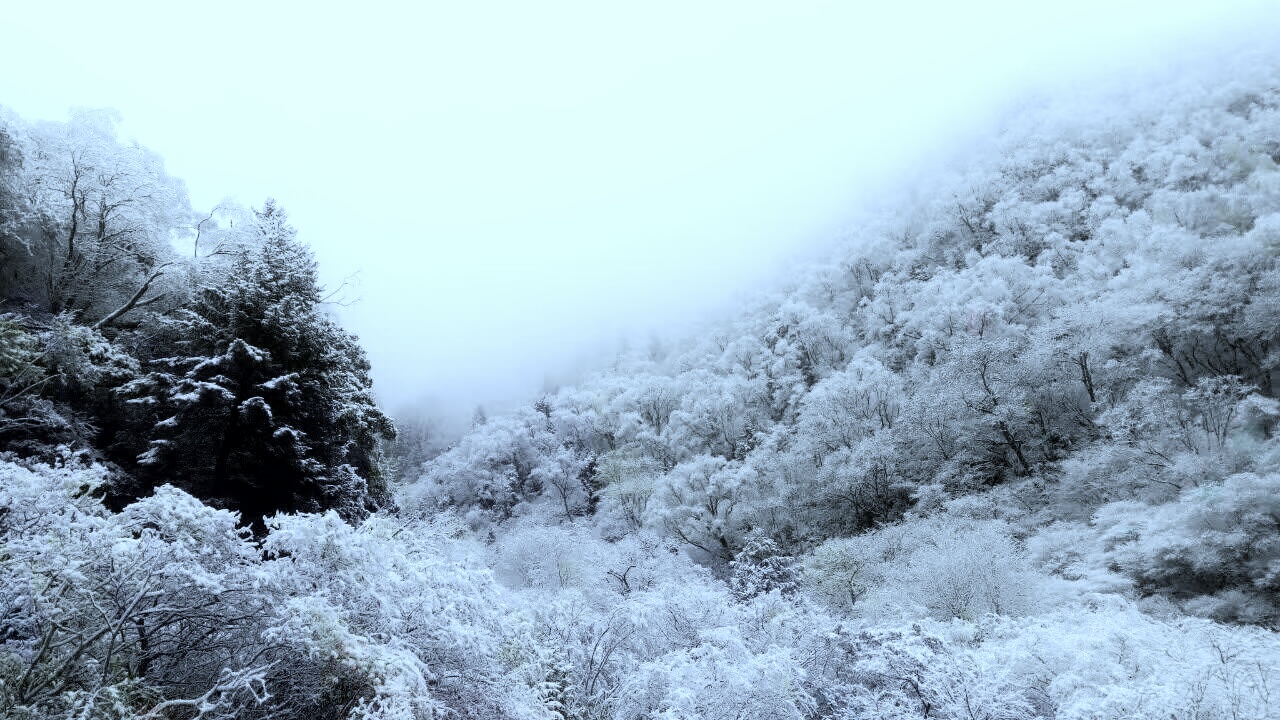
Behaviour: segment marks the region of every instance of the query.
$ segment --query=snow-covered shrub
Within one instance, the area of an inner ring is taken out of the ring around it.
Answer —
[[[1039,530],[1026,540],[1029,561],[1038,571],[1066,582],[1066,587],[1059,585],[1063,590],[1077,594],[1098,593],[1124,593],[1132,588],[1132,580],[1109,567],[1106,561],[1105,543],[1095,527],[1083,522],[1059,521]],[[1045,586],[1046,591],[1052,586]]]
[[[748,599],[764,593],[777,592],[788,594],[796,590],[794,559],[784,554],[774,539],[755,533],[747,539],[742,549],[729,564],[729,583],[734,596],[740,599]]]
[[[806,580],[819,596],[834,607],[871,617],[890,618],[920,613],[940,619],[960,618],[973,619],[987,614],[1022,615],[1033,609],[1041,576],[1033,570],[1005,524],[999,521],[976,521],[940,516],[922,520],[914,520],[857,537],[830,541],[816,549],[804,562]]]
[[[1049,614],[1025,618],[995,618],[979,627],[981,642],[970,647],[984,662],[1002,665],[1027,688],[1040,688],[1054,707],[1056,720],[1119,720],[1123,718],[1169,718],[1173,720],[1198,720],[1206,718],[1268,718],[1280,715],[1280,701],[1274,696],[1280,674],[1274,659],[1280,650],[1280,641],[1274,633],[1259,628],[1228,626],[1196,618],[1156,618],[1115,595],[1098,595],[1079,605],[1065,606]]]
[[[621,720],[697,718],[708,720],[732,720],[738,718],[771,718],[800,720],[812,713],[814,702],[803,689],[804,671],[786,648],[774,646],[755,653],[743,642],[739,633],[731,628],[712,628],[701,631],[698,645],[691,648],[677,650],[641,664],[622,688],[613,716]]]
[[[827,643],[833,666],[822,690],[822,702],[832,716],[844,720],[908,719],[933,717],[991,720],[1027,720],[1040,717],[1052,717],[1051,710],[1034,701],[1039,697],[1002,659],[945,639],[914,624],[908,628],[847,629],[841,626],[828,635]]]
[[[660,526],[673,536],[697,551],[703,560],[714,563],[725,563],[732,559],[744,535],[744,518],[739,506],[756,499],[756,472],[738,462],[711,455],[700,455],[678,465],[660,479],[648,511],[650,522]]]
[[[0,628],[0,707],[21,717],[116,717],[151,716],[147,708],[205,707],[204,718],[231,717],[242,711],[251,713],[265,697],[262,666],[254,657],[268,596],[260,589],[255,566],[259,557],[232,513],[211,508],[167,485],[115,515],[102,506],[95,493],[107,480],[106,470],[67,458],[59,466],[0,463],[0,595]]]
[[[279,687],[292,712],[312,717],[393,718],[429,717],[446,709],[504,709],[515,717],[544,717],[547,710],[535,687],[528,686],[501,658],[527,656],[508,647],[521,644],[519,632],[507,633],[507,627],[519,627],[500,603],[501,589],[476,563],[455,562],[441,546],[444,542],[427,524],[403,525],[376,515],[353,528],[332,512],[321,515],[276,516],[268,521],[270,533],[262,545],[271,559],[265,566],[266,581],[286,600],[278,604],[266,635],[278,665],[267,683]]]
[[[593,529],[584,523],[547,524],[536,518],[523,518],[505,525],[501,538],[492,545],[492,568],[498,580],[512,588],[551,591],[573,587],[588,589],[605,585],[609,577],[606,573],[610,568],[608,547],[594,536]]]
[[[1240,473],[1219,482],[1185,490],[1175,502],[1153,508],[1125,502],[1100,509],[1097,522],[1111,546],[1108,559],[1134,579],[1140,592],[1160,594],[1181,602],[1188,611],[1225,620],[1273,624],[1280,620],[1280,503],[1280,474]]]
[[[802,583],[811,596],[828,606],[849,613],[862,613],[863,601],[871,591],[886,582],[886,573],[895,562],[906,562],[903,533],[900,527],[891,526],[882,530],[851,538],[839,538],[826,541],[804,556],[802,563]]]

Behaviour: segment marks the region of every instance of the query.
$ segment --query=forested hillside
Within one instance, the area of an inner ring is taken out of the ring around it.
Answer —
[[[16,718],[989,718],[1263,718],[1280,716],[1280,401],[1280,55],[1248,55],[1184,78],[1051,103],[1013,117],[999,137],[858,222],[840,253],[719,328],[662,352],[621,354],[612,367],[510,414],[488,418],[382,493],[374,452],[391,425],[373,404],[362,350],[324,314],[313,261],[275,205],[195,216],[152,154],[119,144],[101,121],[30,127],[7,120],[0,207],[6,309],[0,329],[0,554],[0,714]]]
[[[426,518],[443,511],[494,541],[489,553],[500,580],[532,600],[567,649],[574,713],[630,717],[1174,717],[1273,716],[1280,616],[1280,449],[1275,440],[1280,331],[1280,76],[1270,55],[1156,85],[1058,101],[1010,119],[1006,132],[949,176],[928,177],[913,196],[864,215],[841,254],[738,318],[669,353],[621,355],[613,368],[506,417],[489,419],[431,462],[405,491],[405,509]],[[687,638],[653,646],[655,630],[631,615],[653,601],[693,614]],[[721,600],[702,597],[650,565],[667,550],[692,558]]]

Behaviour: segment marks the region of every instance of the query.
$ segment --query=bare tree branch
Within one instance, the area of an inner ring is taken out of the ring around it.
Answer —
[[[173,263],[164,263],[151,272],[140,287],[129,300],[116,310],[94,324],[93,329],[100,330],[132,310],[141,307],[151,304],[161,299],[163,295],[154,297],[144,301],[142,299],[154,281],[164,274],[164,269]]]

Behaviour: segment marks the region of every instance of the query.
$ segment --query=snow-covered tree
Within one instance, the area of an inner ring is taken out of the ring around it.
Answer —
[[[282,211],[270,200],[257,215],[257,242],[243,251],[227,273],[206,279],[191,306],[178,313],[166,325],[174,355],[152,361],[150,374],[123,389],[132,404],[145,408],[156,418],[150,446],[138,461],[150,478],[177,477],[192,492],[257,519],[276,511],[313,511],[334,507],[351,519],[362,515],[382,490],[372,455],[379,438],[393,436],[391,421],[378,409],[372,395],[368,363],[356,340],[325,314],[313,256],[296,238]]]

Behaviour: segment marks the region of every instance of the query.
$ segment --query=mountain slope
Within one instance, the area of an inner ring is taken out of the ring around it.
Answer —
[[[1235,57],[1191,75],[1053,103],[1011,118],[1004,133],[953,175],[932,177],[914,195],[865,216],[840,254],[725,326],[667,353],[620,357],[615,367],[513,414],[480,423],[403,490],[404,511],[430,517],[444,510],[495,541],[493,562],[561,567],[560,581],[513,570],[504,580],[535,603],[584,592],[598,600],[598,622],[632,603],[631,560],[592,560],[638,543],[679,549],[725,583],[738,606],[777,617],[787,631],[730,623],[763,663],[773,642],[793,653],[785,667],[808,678],[779,716],[953,716],[942,706],[982,691],[983,717],[1193,717],[1243,703],[1261,715],[1276,712],[1262,688],[1275,678],[1227,662],[1217,671],[1192,660],[1218,632],[1255,659],[1280,657],[1275,634],[1219,624],[1280,624],[1280,538],[1277,374],[1280,354],[1280,66],[1273,51]],[[609,708],[615,718],[658,712],[718,716],[685,700],[736,691],[702,677],[733,642],[704,634],[677,653],[637,655],[632,671],[648,697],[637,710],[588,683],[596,657],[574,660],[583,708]],[[834,625],[843,660],[825,664],[814,646],[815,603]],[[595,581],[563,575],[565,566],[608,568]],[[1178,666],[1162,665],[1168,638],[1179,638]],[[1110,655],[1111,642],[1141,646],[1136,657]],[[1057,659],[1013,649],[1052,645]],[[614,601],[599,600],[600,584],[622,592]],[[1073,652],[1107,679],[1065,659]],[[926,617],[939,637],[919,634]],[[846,639],[843,621],[864,628]]]
[[[1206,67],[1193,75],[1023,112],[956,172],[923,178],[914,194],[865,215],[845,248],[726,325],[664,351],[620,356],[614,367],[510,414],[486,419],[397,489],[399,510],[294,502],[282,509],[331,508],[247,518],[200,502],[179,451],[135,495],[102,499],[123,474],[66,445],[94,446],[91,418],[121,423],[122,394],[144,401],[135,435],[111,426],[127,459],[152,440],[197,442],[207,427],[231,427],[255,440],[235,457],[248,472],[309,439],[374,470],[373,431],[387,425],[372,404],[366,365],[354,339],[331,327],[301,343],[288,320],[308,315],[315,292],[313,261],[274,212],[257,214],[278,253],[250,253],[228,223],[221,234],[242,268],[299,288],[272,303],[247,303],[272,287],[221,265],[217,249],[166,280],[172,313],[139,303],[107,322],[159,268],[138,266],[116,287],[71,272],[59,300],[12,271],[0,286],[46,307],[0,318],[0,423],[6,435],[0,478],[0,717],[380,719],[469,718],[1120,719],[1280,716],[1280,454],[1276,373],[1280,357],[1280,54],[1269,51]],[[0,176],[0,249],[15,257],[39,218],[25,212],[12,173]],[[338,435],[290,420],[313,379]],[[68,235],[79,244],[82,210],[70,207]],[[126,353],[147,343],[200,352]],[[74,271],[79,249],[55,257]],[[51,314],[75,300],[82,315]],[[21,166],[6,140],[2,161]]]

